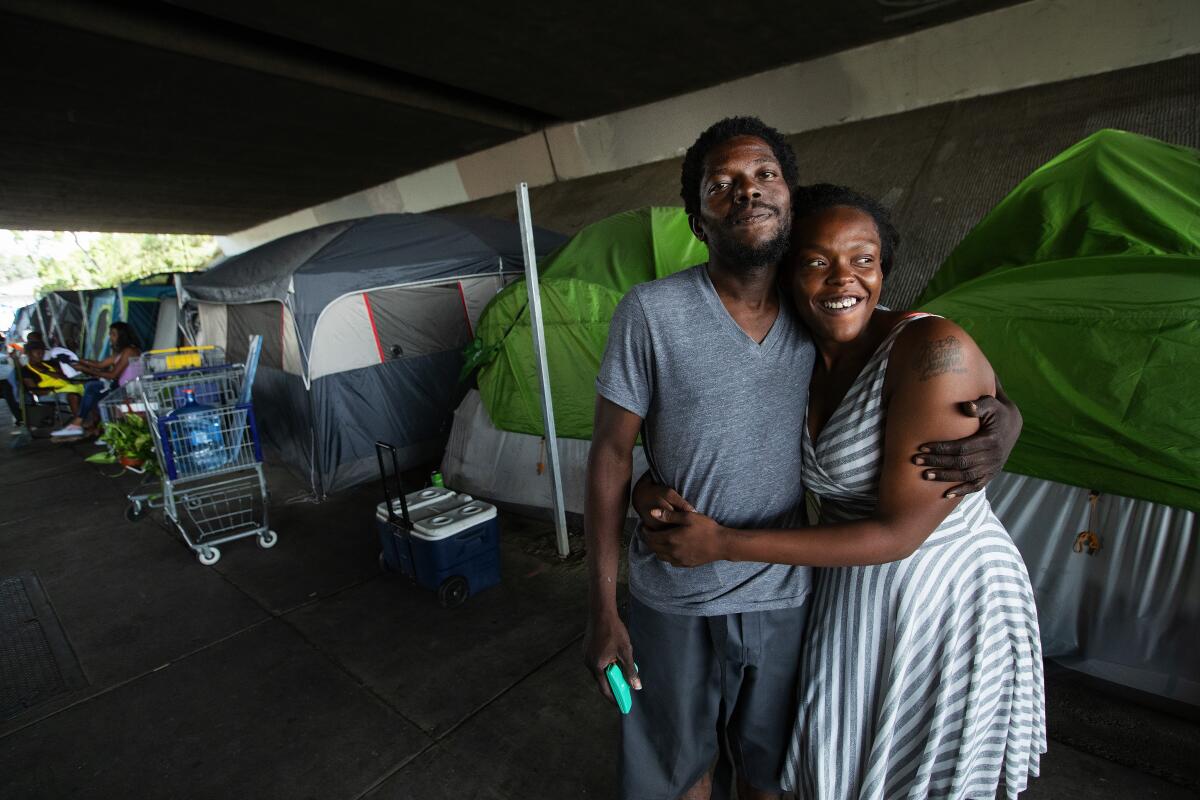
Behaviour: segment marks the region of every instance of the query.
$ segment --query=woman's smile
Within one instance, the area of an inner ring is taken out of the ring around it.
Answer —
[[[860,296],[850,295],[841,295],[836,297],[819,299],[818,306],[829,314],[841,314],[853,310],[864,298]]]

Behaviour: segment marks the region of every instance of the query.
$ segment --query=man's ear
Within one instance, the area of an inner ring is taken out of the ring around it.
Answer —
[[[697,239],[702,242],[707,243],[706,235],[700,224],[698,216],[693,214],[689,214],[688,217],[689,226],[692,232]]]

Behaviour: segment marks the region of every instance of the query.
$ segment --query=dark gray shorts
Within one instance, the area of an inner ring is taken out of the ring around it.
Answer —
[[[666,614],[650,608],[631,597],[627,624],[644,689],[634,693],[631,713],[622,716],[621,771],[622,797],[626,800],[675,800],[711,769],[718,755],[718,732],[723,726],[737,773],[747,784],[764,791],[781,792],[780,780],[796,714],[798,674],[808,612],[808,603],[796,608],[707,617]]]

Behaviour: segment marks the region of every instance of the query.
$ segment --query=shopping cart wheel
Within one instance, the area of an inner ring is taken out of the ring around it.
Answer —
[[[273,530],[269,530],[258,536],[258,545],[264,549],[269,549],[275,546],[278,540],[277,534]]]
[[[444,608],[454,608],[459,606],[469,597],[469,584],[464,576],[450,576],[439,587],[437,593],[439,604]]]
[[[219,549],[215,547],[203,547],[198,553],[198,558],[201,564],[208,566],[212,566],[218,562],[221,554]]]
[[[130,522],[137,522],[147,513],[148,509],[139,502],[132,502],[125,508],[125,518]]]

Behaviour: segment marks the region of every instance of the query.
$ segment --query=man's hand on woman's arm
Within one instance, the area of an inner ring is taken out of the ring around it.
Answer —
[[[1001,471],[1018,439],[1022,428],[1022,417],[1019,410],[1004,393],[997,376],[996,381],[996,396],[981,396],[977,400],[962,403],[960,407],[964,415],[980,418],[979,430],[970,436],[955,441],[923,443],[920,447],[920,452],[912,457],[913,464],[923,467],[923,479],[957,484],[943,492],[943,497],[952,498],[980,491]]]

